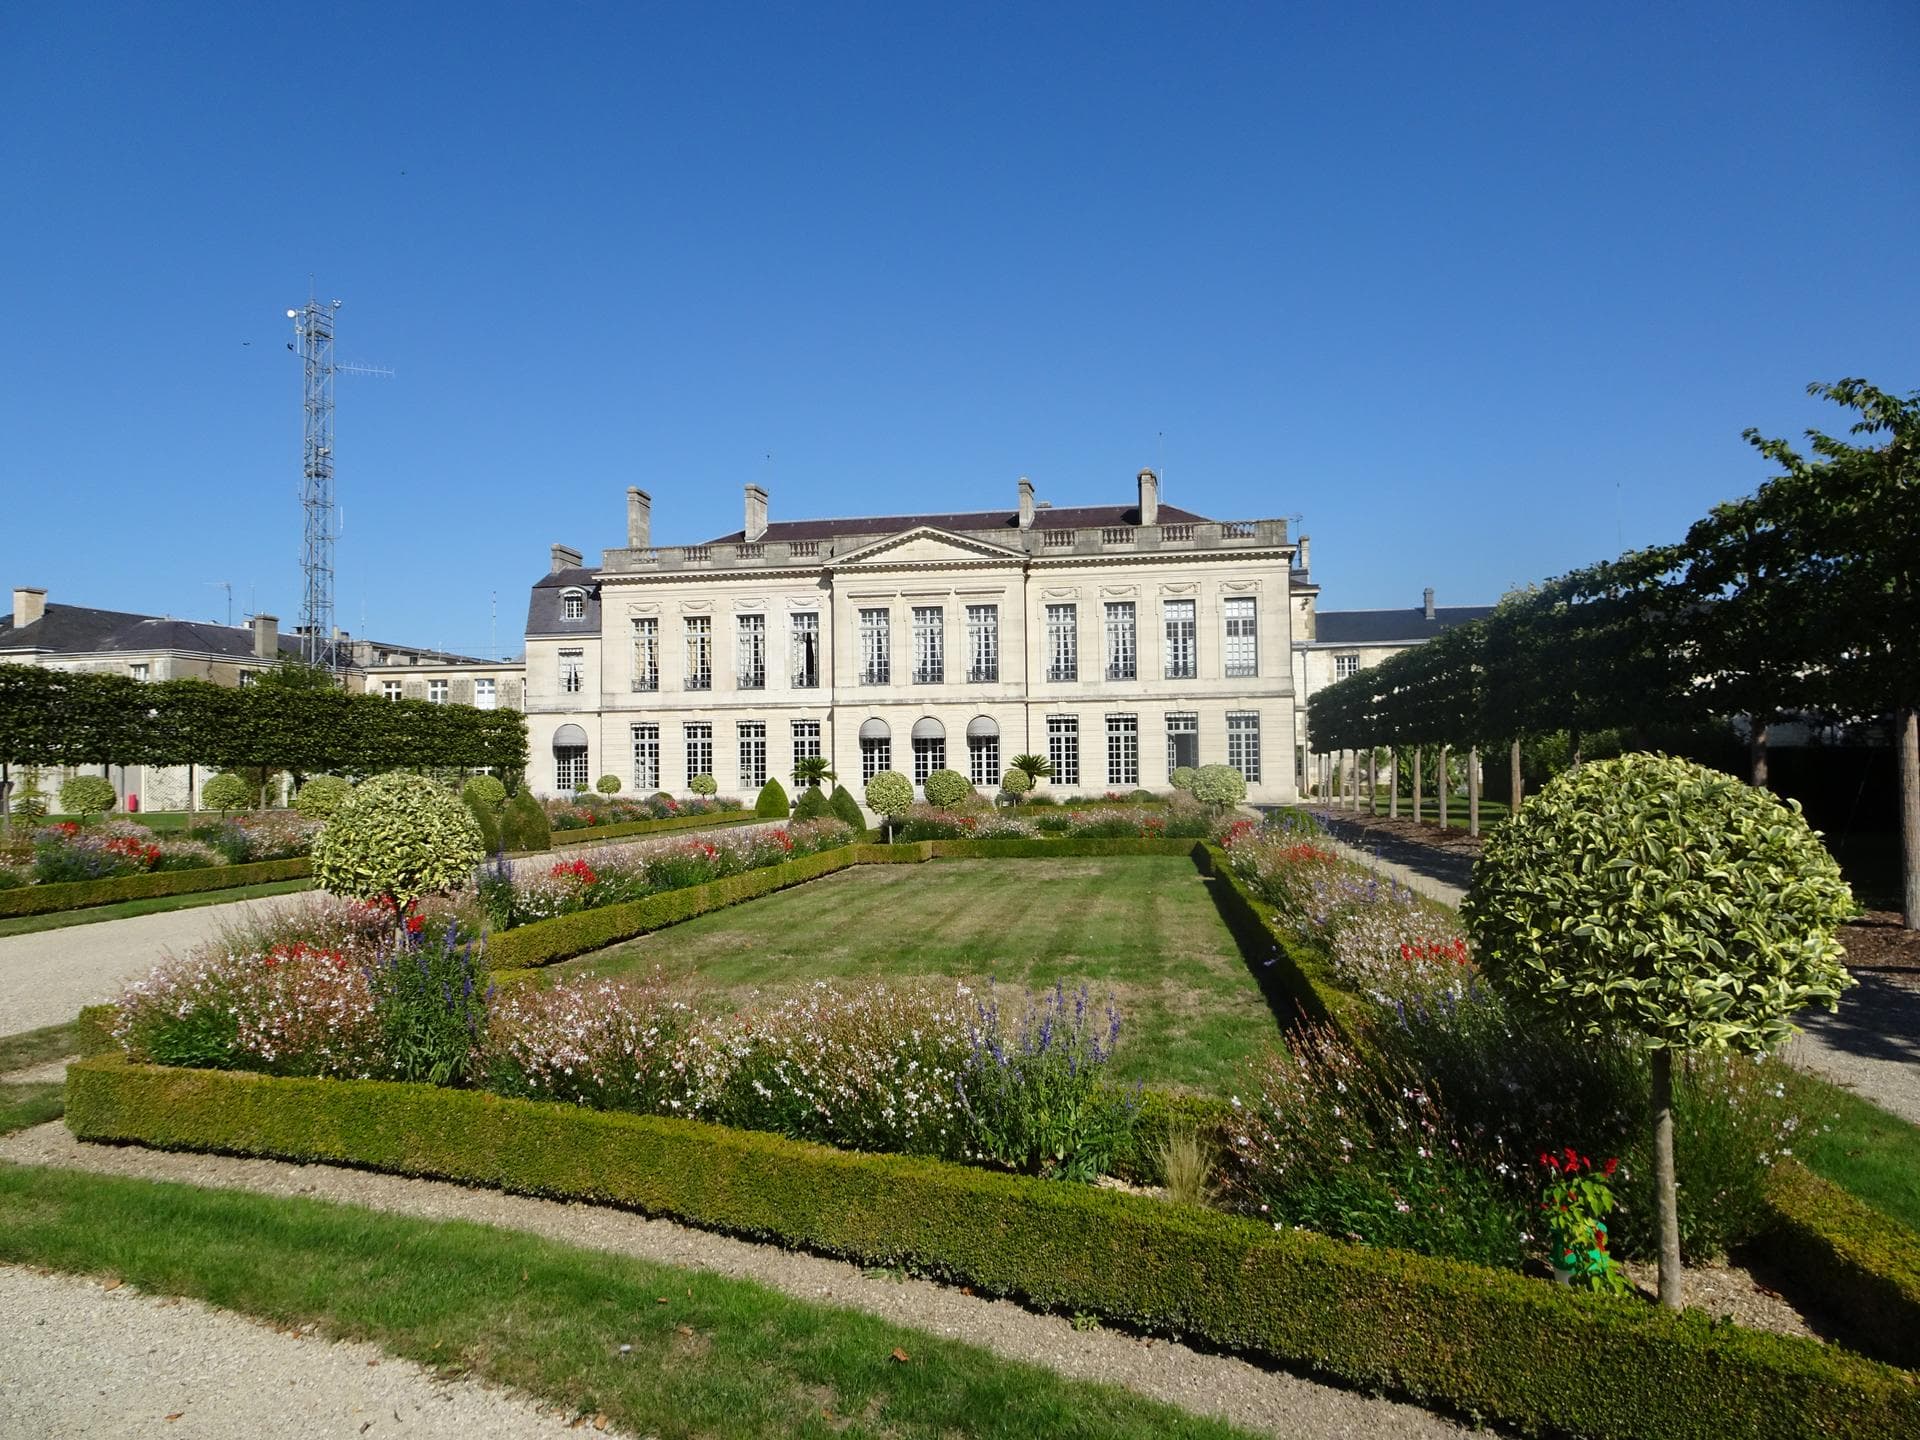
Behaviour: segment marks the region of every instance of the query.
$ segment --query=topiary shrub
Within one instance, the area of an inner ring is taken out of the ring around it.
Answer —
[[[925,798],[930,805],[942,808],[952,808],[974,794],[973,786],[966,777],[954,770],[942,768],[930,772],[923,784]]]
[[[1023,770],[1016,768],[1009,768],[1001,778],[1001,791],[1016,800],[1030,791],[1034,783],[1032,778]]]
[[[391,905],[397,916],[422,896],[448,891],[463,883],[485,856],[481,834],[466,806],[424,776],[390,772],[370,779],[359,785],[313,842],[311,861],[314,879],[329,893]]]
[[[352,783],[342,777],[323,775],[310,778],[301,786],[295,797],[294,807],[305,819],[328,821],[353,790]]]
[[[1191,792],[1197,801],[1218,809],[1231,808],[1245,799],[1247,792],[1245,779],[1238,770],[1228,765],[1204,765],[1196,771]]]
[[[1199,772],[1193,767],[1181,765],[1175,768],[1170,772],[1169,783],[1174,789],[1191,793]]]
[[[648,804],[652,806],[659,806],[672,807],[674,803],[674,798],[670,793],[663,791],[657,791],[648,797]]]
[[[793,810],[793,819],[804,820],[832,817],[833,813],[826,793],[819,786],[809,786],[802,793]]]
[[[497,814],[504,806],[507,796],[506,786],[497,778],[491,775],[476,775],[469,778],[462,787],[461,796],[472,804],[476,801]]]
[[[601,776],[596,783],[595,788],[601,795],[610,796],[617,794],[622,789],[622,784],[618,776],[609,773]]]
[[[1814,1000],[1832,1007],[1851,983],[1834,930],[1857,910],[1837,867],[1794,804],[1697,764],[1661,755],[1637,754],[1580,765],[1551,781],[1487,839],[1461,911],[1481,967],[1495,987],[1521,1009],[1556,1020],[1579,1038],[1626,1037],[1650,1051],[1656,1208],[1659,1216],[1661,1304],[1676,1309],[1683,1303],[1672,1137],[1673,1055],[1701,1051],[1768,1052],[1792,1035],[1791,1014]]]
[[[472,818],[480,834],[483,850],[490,855],[502,850],[502,817],[500,811],[476,795],[464,790],[460,800]]]
[[[853,828],[857,836],[864,835],[867,827],[865,817],[857,801],[843,785],[836,784],[829,798],[828,805],[831,814]]]
[[[905,813],[914,802],[912,783],[903,773],[887,770],[877,773],[866,785],[866,800],[868,808],[886,817],[890,836],[894,818]]]
[[[1160,797],[1150,791],[1143,789],[1135,789],[1129,793],[1127,798],[1130,803],[1136,805],[1153,805],[1159,802]]]
[[[506,803],[501,814],[500,848],[509,851],[545,851],[551,848],[551,822],[545,810],[527,787],[523,785]]]
[[[247,780],[232,772],[221,772],[207,781],[202,791],[202,804],[225,813],[237,809],[247,808],[253,805],[257,790]]]
[[[710,774],[699,774],[691,777],[689,781],[689,789],[691,793],[703,797],[716,795],[717,791],[717,783],[714,776]]]
[[[758,817],[783,819],[788,818],[790,807],[787,795],[777,778],[770,778],[760,791],[755,804],[755,813]]]
[[[59,793],[59,802],[64,813],[85,817],[96,814],[104,814],[112,810],[117,802],[117,796],[114,786],[106,777],[93,775],[78,775],[63,781]]]

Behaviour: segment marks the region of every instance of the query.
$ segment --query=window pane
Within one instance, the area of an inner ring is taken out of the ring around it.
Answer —
[[[655,724],[636,724],[631,727],[633,751],[633,786],[637,795],[661,790],[659,725]]]
[[[946,743],[944,738],[931,739],[914,738],[912,742],[913,752],[913,780],[916,785],[924,785],[926,778],[933,770],[946,768]]]
[[[736,657],[738,686],[742,689],[763,689],[766,684],[766,639],[765,616],[757,614],[737,615]]]
[[[817,612],[797,612],[792,617],[792,645],[791,668],[792,685],[796,688],[817,688],[819,684],[819,616]]]
[[[1259,716],[1257,712],[1232,712],[1227,715],[1228,745],[1228,764],[1240,772],[1249,784],[1260,783],[1261,767]]]
[[[766,728],[764,722],[739,722],[737,726],[739,754],[739,774],[742,787],[760,788],[766,784]]]
[[[641,617],[633,619],[632,672],[632,689],[637,692],[658,691],[659,684],[658,621],[654,618]]]
[[[685,619],[686,684],[687,690],[708,690],[712,688],[712,636],[711,617],[692,616]]]
[[[913,607],[913,622],[915,655],[914,684],[938,684],[944,681],[944,620],[942,607]]]
[[[890,614],[884,607],[860,610],[861,653],[862,657],[861,683],[869,685],[884,685],[890,683]]]
[[[1130,681],[1136,679],[1136,648],[1135,607],[1133,602],[1108,602],[1105,608],[1106,630],[1106,678],[1110,681]]]
[[[792,741],[793,757],[796,762],[804,758],[819,757],[822,753],[821,723],[817,721],[793,721],[792,726]]]
[[[1257,622],[1254,598],[1248,597],[1232,597],[1225,602],[1225,635],[1224,658],[1225,674],[1230,677],[1250,677],[1258,674],[1257,642]]]
[[[863,739],[861,741],[862,771],[862,782],[869,781],[881,772],[891,769],[891,758],[890,739]]]
[[[712,727],[710,723],[690,723],[685,726],[686,772],[689,782],[696,775],[711,775],[713,771],[713,750]]]
[[[1197,768],[1199,764],[1197,715],[1190,713],[1174,713],[1166,716],[1168,746],[1167,759],[1169,779],[1173,770],[1182,767]]]
[[[1002,773],[1000,765],[1000,742],[997,736],[987,737],[969,737],[969,778],[976,786],[997,786]]]
[[[1077,786],[1080,782],[1079,773],[1078,724],[1077,716],[1050,716],[1047,721],[1048,729],[1049,760],[1053,768],[1053,782],[1063,786]]]
[[[968,682],[993,682],[998,680],[998,646],[997,627],[998,607],[994,605],[969,605],[967,609],[968,637]]]
[[[1137,786],[1139,782],[1137,717],[1130,715],[1113,715],[1107,717],[1108,750],[1107,783],[1112,786]]]
[[[561,649],[559,653],[560,676],[561,690],[565,693],[579,693],[583,687],[583,649]]]
[[[1165,677],[1169,679],[1194,678],[1196,673],[1195,626],[1195,602],[1188,600],[1172,600],[1164,602],[1166,642],[1165,647]]]
[[[1061,604],[1049,604],[1046,608],[1048,658],[1047,677],[1050,681],[1077,681],[1077,608],[1073,603]]]

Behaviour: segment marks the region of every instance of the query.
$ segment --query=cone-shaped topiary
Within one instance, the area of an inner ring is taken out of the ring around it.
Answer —
[[[867,827],[865,817],[858,803],[844,785],[836,784],[829,798],[829,809],[832,815],[852,827],[857,837],[864,835]]]
[[[1191,793],[1198,802],[1218,808],[1226,808],[1239,804],[1248,793],[1245,779],[1238,770],[1230,766],[1215,764],[1201,767],[1196,771]]]
[[[84,817],[111,811],[117,802],[117,794],[111,781],[104,776],[92,775],[76,775],[63,782],[58,793],[63,812]]]
[[[1797,808],[1724,773],[1664,755],[1635,754],[1578,766],[1554,779],[1487,839],[1461,909],[1479,964],[1496,988],[1522,1008],[1556,1018],[1577,1036],[1628,1035],[1651,1050],[1661,1302],[1678,1308],[1682,1285],[1672,1147],[1672,1056],[1698,1050],[1769,1051],[1794,1032],[1789,1016],[1813,1000],[1831,1007],[1850,984],[1834,929],[1857,912],[1841,873]]]
[[[793,819],[800,820],[827,818],[833,815],[827,796],[819,786],[809,786],[802,793],[793,811]]]
[[[502,818],[501,813],[469,788],[462,791],[461,801],[471,816],[480,834],[483,850],[490,855],[502,850],[501,836]]]
[[[500,848],[509,851],[545,851],[551,848],[551,826],[549,818],[538,800],[524,784],[507,802],[502,811],[500,841]]]
[[[952,807],[973,793],[973,787],[966,777],[954,770],[942,768],[930,772],[923,783],[923,788],[927,802],[932,805],[944,808]]]
[[[755,804],[755,814],[760,817],[786,819],[790,808],[787,795],[777,778],[770,778],[760,791]]]
[[[204,806],[226,812],[251,806],[257,793],[247,780],[232,772],[222,772],[209,779],[203,788],[201,802]]]
[[[341,777],[323,775],[313,777],[304,782],[295,796],[294,807],[306,819],[327,821],[352,792],[352,783]]]
[[[485,856],[481,834],[465,805],[425,777],[399,772],[373,777],[356,788],[313,842],[311,855],[314,878],[328,892],[357,899],[383,902],[399,913],[420,897],[453,889],[465,881]]]

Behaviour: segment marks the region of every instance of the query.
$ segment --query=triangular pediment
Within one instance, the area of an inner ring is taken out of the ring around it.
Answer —
[[[1022,551],[927,526],[921,526],[878,539],[829,561],[831,568],[874,565],[886,567],[952,564],[977,564],[983,561],[1017,562],[1025,558]]]

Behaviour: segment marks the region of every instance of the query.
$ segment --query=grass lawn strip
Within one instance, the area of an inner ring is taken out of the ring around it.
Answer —
[[[64,1080],[27,1083],[0,1082],[0,1137],[57,1119],[64,1113]]]
[[[293,894],[313,888],[310,880],[298,879],[118,902],[111,904],[0,919],[0,938],[34,933],[143,915],[229,903],[248,899]]]
[[[314,1325],[332,1336],[373,1341],[393,1353],[443,1372],[472,1374],[639,1433],[678,1436],[893,1435],[1224,1437],[1242,1433],[1109,1385],[1076,1382],[869,1315],[791,1298],[754,1282],[590,1250],[458,1220],[431,1222],[324,1202],[8,1165],[0,1167],[0,1260],[86,1274],[109,1274],[150,1293],[183,1295],[279,1325]],[[549,1204],[556,1230],[578,1227],[578,1211]],[[456,1187],[387,1183],[466,1196]],[[1151,1356],[1138,1341],[1106,1337]],[[858,1274],[836,1266],[844,1286]],[[1289,1416],[1289,1435],[1306,1432]]]
[[[1273,1042],[1278,1028],[1202,876],[1187,856],[1144,856],[1019,860],[943,860],[920,866],[862,866],[669,927],[544,971],[542,977],[648,975],[658,966],[698,1009],[730,1012],[755,995],[776,998],[817,980],[966,982],[983,993],[994,984],[1007,1004],[1029,991],[1086,984],[1096,1005],[1110,992],[1124,1018],[1115,1078],[1165,1088],[1226,1092],[1243,1062]]]
[[[72,1021],[0,1037],[0,1079],[15,1071],[28,1069],[47,1062],[79,1054],[86,1048],[79,1021]]]

